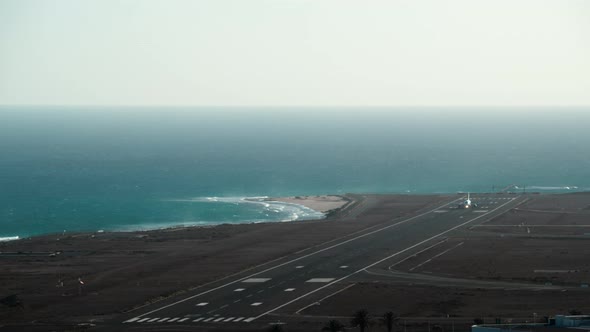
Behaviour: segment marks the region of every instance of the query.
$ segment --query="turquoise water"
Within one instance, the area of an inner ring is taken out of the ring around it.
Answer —
[[[511,184],[524,185],[538,191],[577,191],[590,189],[590,120],[590,109],[506,109],[464,108],[460,109],[274,108],[172,108],[9,107],[0,107],[0,237],[20,236],[67,231],[145,229],[181,225],[232,223],[319,218],[321,214],[298,206],[245,201],[244,197],[307,195],[354,192],[405,193],[451,193],[459,191],[488,191]]]

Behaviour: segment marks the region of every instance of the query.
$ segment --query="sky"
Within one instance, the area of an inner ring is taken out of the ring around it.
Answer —
[[[112,0],[0,0],[0,105],[47,105],[302,106],[450,106],[459,105],[506,106],[590,106],[590,1],[558,0],[446,0],[357,0],[161,0],[116,1]]]

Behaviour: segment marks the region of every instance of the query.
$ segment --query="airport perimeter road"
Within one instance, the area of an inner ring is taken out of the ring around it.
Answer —
[[[166,326],[170,327],[184,325],[205,329],[213,328],[217,324],[227,329],[233,326],[237,329],[244,324],[264,323],[275,319],[267,315],[279,312],[293,312],[312,301],[332,293],[339,282],[351,279],[366,269],[409,255],[443,238],[456,229],[483,222],[496,215],[501,214],[517,204],[523,198],[515,195],[474,195],[473,201],[478,203],[478,207],[471,209],[457,209],[458,200],[454,200],[429,211],[401,220],[397,220],[381,227],[372,229],[316,249],[303,252],[289,261],[276,263],[261,271],[211,286],[193,295],[180,298],[175,302],[157,303],[121,317],[116,323],[123,323],[126,328],[153,329]]]

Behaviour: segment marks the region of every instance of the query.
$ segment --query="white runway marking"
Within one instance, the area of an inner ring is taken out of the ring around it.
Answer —
[[[434,213],[446,213],[450,211],[447,210],[436,210],[438,211],[434,211]]]
[[[236,318],[234,321],[234,322],[238,322],[243,320],[245,318],[243,317],[238,317],[240,318]]]
[[[251,306],[259,306],[263,303],[261,302],[254,302],[256,303],[252,303]]]
[[[231,317],[229,318],[228,318],[222,322],[227,322],[231,321],[236,317]]]
[[[389,270],[391,271],[393,267],[398,265],[408,260],[417,256],[417,255],[429,250],[448,241],[448,239],[445,239],[426,248],[418,252],[399,261],[389,266],[388,269]]]
[[[124,323],[129,323],[134,322],[140,319],[139,317],[134,317],[136,318],[132,318],[128,320],[123,322]]]
[[[287,292],[291,292],[295,290],[295,288],[288,288],[283,291]]]
[[[204,319],[204,317],[200,317],[202,318],[198,318],[194,320],[192,321],[194,322],[198,322]]]
[[[241,299],[237,299],[239,300],[236,300],[232,303],[237,303],[241,301]]]
[[[180,319],[179,317],[175,317],[177,318],[173,318],[166,322],[169,323],[174,322]]]
[[[150,320],[150,318],[144,318],[138,321],[139,323],[144,322]]]
[[[308,283],[327,283],[332,281],[336,279],[334,278],[313,278],[306,281]]]
[[[348,266],[344,265],[339,267],[342,269],[344,269],[348,268]]]
[[[158,321],[159,322],[163,322],[171,318],[167,317],[165,318],[164,318]]]
[[[212,322],[218,322],[225,319],[225,317],[221,317],[216,319]]]
[[[411,268],[409,271],[412,271],[419,267],[420,267],[437,258],[454,249],[464,244],[464,242],[461,242],[455,246],[444,251],[417,265]]]
[[[197,306],[204,306],[208,305],[208,302],[202,302],[196,305]]]
[[[185,318],[178,320],[178,322],[183,322],[189,319],[190,318]]]
[[[210,317],[212,318],[208,318],[204,320],[202,321],[204,322],[208,322],[214,319],[216,317]]]
[[[263,283],[268,281],[272,279],[270,278],[251,278],[244,280],[241,282],[246,283]]]
[[[241,292],[245,290],[244,288],[238,288],[233,291],[235,292]]]
[[[160,317],[156,318],[155,318],[147,321],[148,323],[156,321],[161,318],[158,318]]]
[[[475,210],[472,212],[477,213],[486,213],[489,211],[487,210]]]
[[[256,319],[256,317],[251,317],[246,319],[242,320],[245,322],[250,322]]]
[[[304,268],[304,266],[296,266],[296,269],[300,269]]]

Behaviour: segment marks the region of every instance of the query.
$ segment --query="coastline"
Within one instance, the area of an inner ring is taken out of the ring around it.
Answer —
[[[114,229],[106,230],[102,229],[88,230],[74,230],[61,233],[46,233],[27,236],[21,236],[19,235],[0,237],[0,243],[19,241],[26,239],[56,235],[63,237],[102,233],[135,233],[142,234],[148,232],[172,232],[190,229],[211,228],[215,228],[221,226],[229,226],[260,224],[287,223],[300,221],[317,220],[322,220],[346,209],[356,201],[352,198],[344,195],[317,195],[315,196],[296,196],[274,197],[263,196],[261,197],[245,197],[241,199],[244,203],[263,204],[272,203],[299,207],[303,210],[310,210],[310,216],[296,216],[291,219],[261,220],[244,220],[237,222],[215,222],[197,221],[186,223],[164,223],[154,224],[120,225]]]
[[[351,204],[353,200],[346,196],[334,195],[318,195],[314,196],[301,196],[279,197],[268,198],[268,201],[274,201],[292,204],[300,205],[325,214],[329,214],[330,212],[342,210]]]

